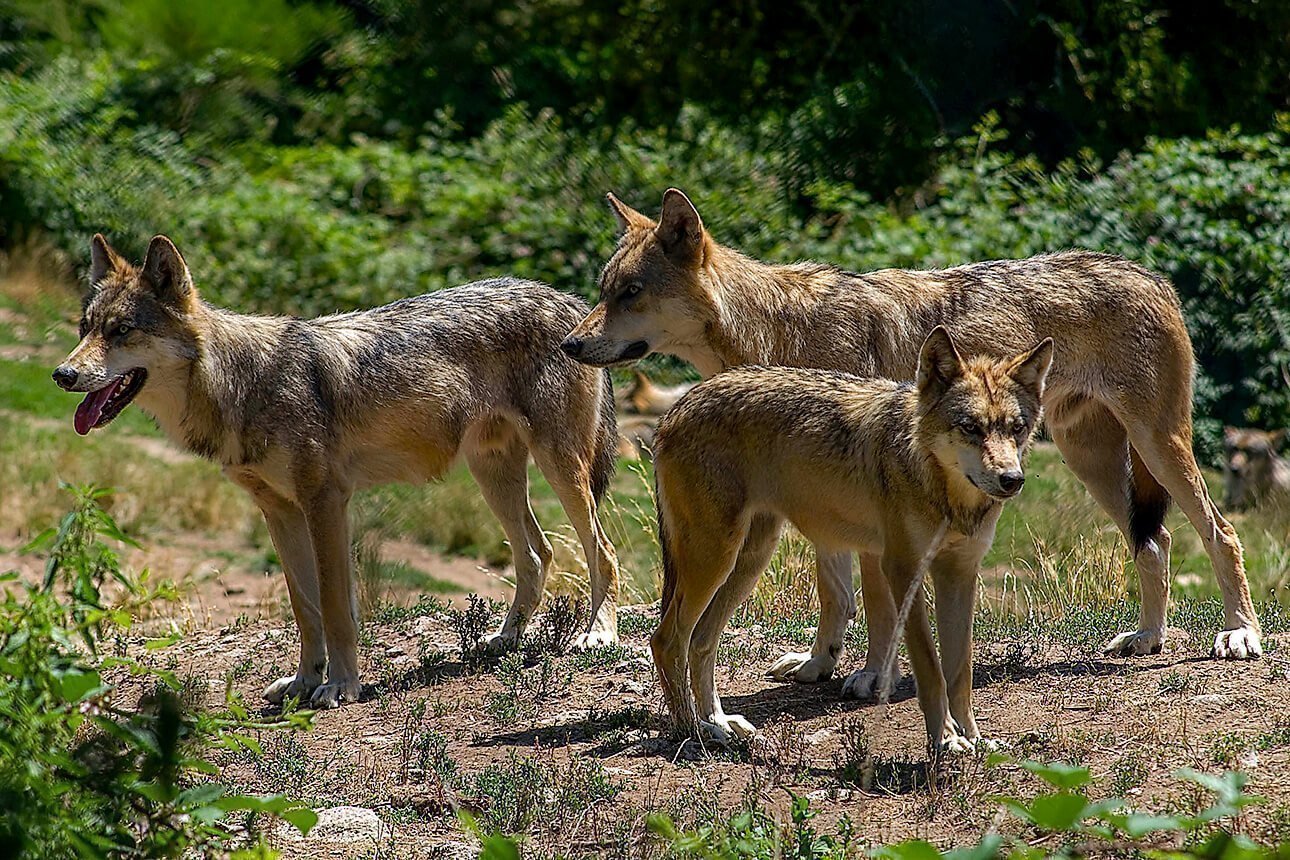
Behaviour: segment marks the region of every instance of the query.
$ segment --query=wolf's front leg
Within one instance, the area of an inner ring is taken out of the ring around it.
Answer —
[[[326,653],[317,569],[308,523],[302,510],[294,503],[274,490],[252,470],[226,469],[225,474],[252,497],[264,516],[271,540],[281,561],[287,583],[291,607],[300,639],[300,658],[296,674],[273,681],[263,692],[264,698],[276,705],[292,697],[306,703],[322,682],[326,664]]]
[[[316,689],[322,685],[326,663],[326,654],[317,570],[307,522],[302,511],[284,500],[279,504],[266,506],[265,517],[271,539],[282,563],[287,584],[291,607],[300,639],[300,660],[296,674],[275,681],[267,686],[262,695],[274,705],[293,698],[307,703]]]
[[[354,590],[347,509],[348,495],[338,488],[327,486],[315,496],[305,512],[319,575],[320,601],[328,659],[327,681],[316,689],[311,698],[311,706],[318,708],[331,708],[347,702],[357,702],[361,691],[359,676],[357,648],[357,606]]]
[[[890,690],[898,676],[894,666],[885,665],[895,634],[897,612],[891,589],[883,573],[879,556],[862,554],[860,558],[861,589],[868,630],[868,647],[865,667],[847,677],[843,686],[843,698],[864,701],[877,701]]]

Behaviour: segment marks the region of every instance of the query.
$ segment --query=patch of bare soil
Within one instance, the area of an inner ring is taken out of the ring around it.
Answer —
[[[659,854],[643,823],[645,811],[666,810],[681,824],[726,816],[751,799],[786,820],[791,795],[810,796],[819,832],[829,832],[844,815],[867,845],[918,837],[946,846],[974,843],[988,826],[1017,829],[991,797],[1000,794],[1032,796],[1043,788],[1015,765],[987,766],[984,756],[951,761],[928,785],[922,719],[907,677],[887,705],[841,701],[841,678],[814,685],[778,684],[762,674],[781,651],[801,648],[801,641],[778,641],[755,630],[728,630],[719,662],[718,683],[726,711],[742,713],[762,729],[758,741],[740,750],[707,752],[676,742],[661,728],[659,695],[646,644],[654,609],[624,611],[624,647],[549,660],[546,672],[536,656],[519,677],[495,665],[474,672],[462,664],[449,612],[431,609],[364,626],[362,702],[318,714],[311,732],[263,736],[264,756],[225,756],[221,777],[254,792],[287,792],[323,808],[353,806],[376,812],[380,827],[364,838],[276,839],[288,857],[365,856],[400,857],[457,856],[465,839],[454,824],[453,806],[469,807],[490,821],[513,822],[529,834],[529,856],[639,857]],[[1260,662],[1224,663],[1203,657],[1204,644],[1171,629],[1166,654],[1138,659],[1112,659],[1055,646],[1038,655],[1021,643],[992,643],[979,649],[975,702],[982,730],[1018,758],[1077,761],[1092,767],[1095,796],[1123,796],[1140,809],[1197,809],[1207,799],[1172,776],[1182,766],[1212,771],[1240,766],[1269,803],[1245,814],[1239,827],[1268,839],[1290,821],[1290,682],[1286,657],[1274,646]],[[266,683],[293,670],[295,633],[282,619],[200,629],[165,651],[138,655],[199,679],[212,706],[220,703],[227,683],[253,703]],[[853,653],[842,665],[852,671],[860,659]]]

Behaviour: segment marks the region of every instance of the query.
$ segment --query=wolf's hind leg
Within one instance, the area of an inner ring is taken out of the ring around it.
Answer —
[[[552,559],[552,550],[532,511],[528,491],[527,464],[529,452],[518,436],[513,436],[503,445],[485,448],[467,448],[465,458],[486,502],[497,517],[511,545],[516,577],[516,594],[500,630],[484,638],[480,645],[493,653],[500,653],[515,646],[525,627],[539,606]]]
[[[1175,432],[1169,435],[1145,432],[1133,427],[1132,442],[1142,461],[1178,505],[1199,534],[1211,561],[1221,590],[1225,612],[1224,629],[1217,634],[1212,650],[1213,656],[1234,659],[1253,659],[1262,655],[1260,626],[1254,610],[1244,569],[1243,548],[1234,528],[1221,514],[1212,499],[1193,454],[1190,433]]]
[[[720,637],[738,606],[748,598],[774,552],[783,526],[782,520],[772,515],[762,514],[752,517],[746,538],[729,575],[718,589],[703,614],[692,636],[690,656],[690,682],[700,722],[710,724],[709,734],[716,739],[753,735],[756,729],[740,715],[724,713],[715,686],[715,660]]]
[[[619,587],[617,558],[613,547],[598,521],[597,506],[591,487],[590,464],[572,454],[535,447],[534,454],[537,463],[558,497],[580,540],[590,579],[591,601],[588,629],[575,640],[574,649],[585,649],[615,644],[618,640],[617,609]]]
[[[1170,535],[1161,522],[1135,549],[1133,532],[1134,464],[1124,427],[1106,407],[1093,401],[1083,401],[1077,410],[1072,410],[1068,421],[1050,421],[1050,431],[1067,464],[1124,535],[1131,549],[1139,577],[1141,606],[1138,629],[1117,635],[1105,647],[1105,652],[1119,656],[1134,656],[1159,653],[1163,645],[1169,589],[1169,569]],[[1139,480],[1154,481],[1150,474],[1137,476]],[[1063,415],[1059,406],[1052,414]]]

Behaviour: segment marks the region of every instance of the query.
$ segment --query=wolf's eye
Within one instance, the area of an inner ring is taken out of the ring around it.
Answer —
[[[133,330],[132,326],[128,323],[123,322],[116,327],[115,332],[118,336],[124,336],[128,334]]]
[[[640,294],[643,290],[643,285],[638,282],[634,282],[627,285],[627,286],[622,292],[620,297],[624,300],[628,300],[633,298]]]
[[[1019,435],[1025,431],[1027,426],[1024,419],[1018,418],[1011,423],[1011,430],[1014,435]]]
[[[971,438],[979,438],[985,435],[983,431],[979,425],[972,421],[963,421],[956,425],[958,430],[965,435]]]

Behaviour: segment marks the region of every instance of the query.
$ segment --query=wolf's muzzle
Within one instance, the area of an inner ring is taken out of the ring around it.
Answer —
[[[66,365],[60,365],[52,374],[53,381],[62,389],[68,391],[73,390],[77,383],[79,374],[74,368]]]

